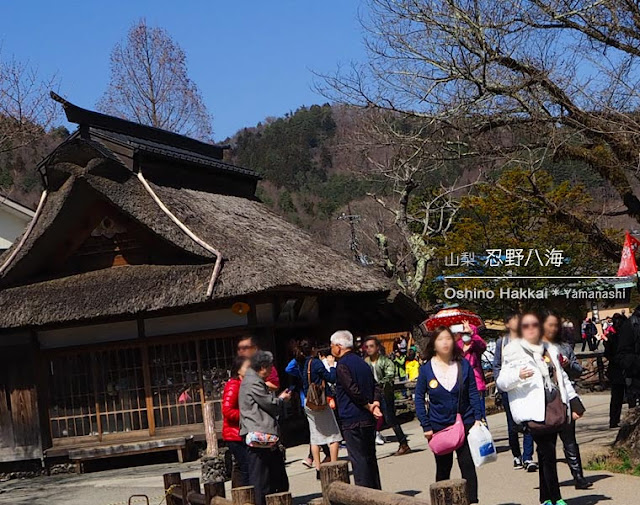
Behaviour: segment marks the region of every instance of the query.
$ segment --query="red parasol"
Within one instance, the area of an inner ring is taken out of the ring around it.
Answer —
[[[452,308],[450,309],[445,309],[441,310],[433,316],[426,320],[422,324],[428,331],[432,331],[439,326],[449,326],[457,324],[461,324],[466,320],[471,324],[477,326],[483,326],[483,320],[475,313],[457,308]]]

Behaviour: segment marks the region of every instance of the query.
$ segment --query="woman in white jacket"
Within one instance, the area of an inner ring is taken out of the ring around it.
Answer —
[[[510,407],[515,424],[524,424],[532,420],[543,424],[545,420],[546,403],[545,399],[548,393],[553,393],[556,389],[567,409],[567,419],[576,419],[581,416],[570,411],[570,401],[577,395],[555,352],[549,352],[542,341],[542,329],[541,320],[537,314],[528,312],[521,316],[519,324],[519,332],[522,338],[514,340],[505,347],[503,357],[503,364],[496,386],[502,391],[508,392]],[[540,502],[544,505],[567,505],[561,497],[557,471],[556,449],[558,432],[540,434],[531,432],[538,450]]]

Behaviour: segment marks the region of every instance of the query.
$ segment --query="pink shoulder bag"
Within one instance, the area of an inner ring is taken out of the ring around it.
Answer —
[[[465,429],[460,409],[462,393],[464,386],[462,378],[462,364],[458,363],[458,386],[459,390],[457,412],[454,424],[439,431],[434,434],[428,444],[435,455],[444,455],[449,454],[460,448],[464,444],[465,436]]]

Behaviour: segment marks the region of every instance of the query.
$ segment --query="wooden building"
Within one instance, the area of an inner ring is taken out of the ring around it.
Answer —
[[[161,450],[203,433],[203,402],[219,399],[238,335],[254,334],[265,348],[274,350],[280,369],[287,358],[286,345],[293,337],[327,338],[335,329],[348,328],[359,334],[407,331],[424,317],[420,308],[397,291],[375,269],[359,266],[271,212],[254,197],[259,178],[253,171],[224,163],[222,147],[79,108],[57,97],[63,104],[68,119],[80,127],[39,164],[46,191],[28,230],[0,259],[0,462],[67,456],[75,459],[126,452]],[[222,262],[212,292],[208,294],[217,257],[210,248],[220,251]]]

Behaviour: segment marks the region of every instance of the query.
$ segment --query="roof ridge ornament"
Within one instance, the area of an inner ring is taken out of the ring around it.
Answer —
[[[168,209],[155,192],[144,177],[141,170],[138,169],[137,176],[145,189],[163,212],[188,236],[195,242],[216,257],[214,267],[207,291],[207,298],[211,298],[213,294],[213,290],[220,271],[222,266],[222,254],[216,249],[203,240],[194,233]]]

